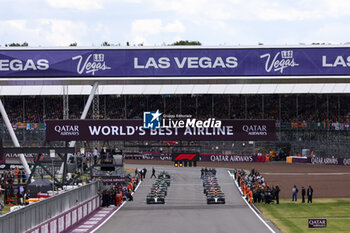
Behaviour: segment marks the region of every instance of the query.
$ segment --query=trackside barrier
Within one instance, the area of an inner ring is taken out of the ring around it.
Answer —
[[[64,212],[75,207],[78,203],[82,203],[88,200],[97,195],[100,189],[101,185],[101,181],[95,181],[75,189],[62,193],[50,198],[45,199],[41,201],[30,205],[15,211],[11,212],[0,217],[0,233],[20,233],[25,232],[33,228],[50,219],[55,217]],[[53,231],[39,231],[42,232],[55,232]]]
[[[69,210],[53,218],[52,218],[30,230],[26,233],[56,233],[69,231],[72,227],[80,222],[85,218],[89,216],[93,212],[100,207],[100,203],[98,194],[89,200],[84,202]]]

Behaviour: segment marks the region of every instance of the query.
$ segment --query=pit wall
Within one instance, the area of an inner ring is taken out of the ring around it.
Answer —
[[[100,181],[95,181],[85,185],[62,193],[29,205],[4,215],[0,216],[0,233],[37,232],[35,233],[54,232],[60,232],[59,229],[62,229],[62,220],[66,225],[65,219],[59,218],[62,214],[88,202],[97,197],[97,196],[102,184]],[[86,208],[86,212],[90,212],[93,206],[92,204],[87,204]],[[37,228],[44,223],[47,224],[42,228]],[[84,208],[82,213],[84,214]],[[95,207],[97,206],[95,202]],[[57,222],[52,222],[54,220]]]
[[[87,218],[96,210],[100,207],[100,203],[98,194],[89,200],[84,202],[65,212],[43,223],[26,232],[29,233],[54,233],[67,232],[80,222]]]

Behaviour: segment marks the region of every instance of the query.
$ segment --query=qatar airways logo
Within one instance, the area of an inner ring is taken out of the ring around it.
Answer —
[[[86,73],[84,74],[90,74],[95,75],[95,73],[102,70],[102,71],[111,69],[111,67],[108,67],[104,59],[104,54],[90,54],[84,61],[84,59],[82,55],[79,55],[72,58],[72,60],[78,60],[77,68],[77,72],[80,74]]]
[[[79,134],[79,126],[77,125],[56,125],[54,128],[54,130],[62,136],[78,136]]]
[[[243,125],[241,129],[249,135],[262,135],[267,136],[267,126],[265,125]]]
[[[348,166],[350,165],[350,159],[348,159],[344,158],[343,161],[343,165]]]
[[[265,68],[266,72],[270,73],[271,71],[283,73],[286,68],[298,66],[300,65],[295,62],[292,49],[288,51],[282,51],[278,52],[273,56],[269,53],[264,54],[259,57],[266,60],[265,63]]]

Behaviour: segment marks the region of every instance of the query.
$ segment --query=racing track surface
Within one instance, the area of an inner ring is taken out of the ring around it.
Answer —
[[[171,174],[171,185],[168,189],[168,194],[165,200],[167,204],[161,204],[147,205],[145,200],[147,195],[154,180],[149,178],[151,174],[151,166],[147,165],[129,165],[127,166],[141,168],[146,167],[148,171],[145,179],[134,195],[134,202],[128,202],[97,231],[103,233],[113,232],[124,233],[134,233],[138,232],[147,233],[179,233],[184,232],[217,233],[232,232],[249,233],[253,232],[266,233],[271,232],[258,218],[242,199],[226,169],[222,168],[217,168],[217,176],[219,184],[225,194],[226,200],[226,205],[207,205],[205,196],[203,193],[202,181],[200,178],[200,167],[192,168],[177,168],[170,166],[154,166],[156,171],[165,170]],[[273,228],[275,232],[280,232],[274,228]]]

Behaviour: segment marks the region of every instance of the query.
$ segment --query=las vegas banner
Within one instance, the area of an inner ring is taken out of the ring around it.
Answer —
[[[88,141],[95,140],[155,140],[168,141],[172,140],[197,141],[237,141],[241,140],[260,141],[270,141],[276,139],[276,129],[274,120],[216,120],[211,118],[203,121],[195,120],[170,120],[163,126],[156,128],[148,128],[142,120],[51,120],[45,121],[46,125],[46,141],[61,141],[84,140]]]
[[[104,77],[120,78],[125,77],[181,77],[220,76],[243,76],[248,78],[254,76],[326,76],[350,75],[350,47],[292,47],[270,48],[261,47],[243,48],[238,47],[226,48],[209,48],[200,47],[180,48],[145,48],[79,49],[40,49],[28,48],[14,49],[0,48],[0,79],[23,78],[28,77],[39,79],[47,79],[55,77],[93,77],[97,78]]]

